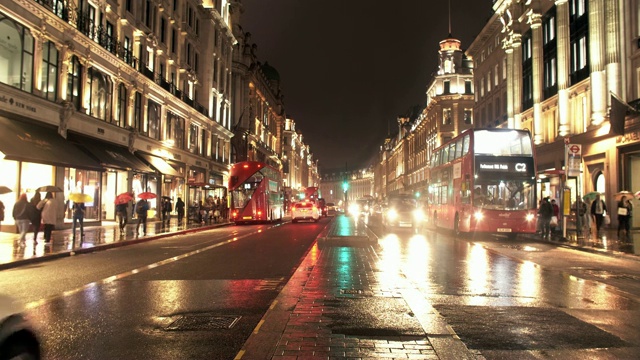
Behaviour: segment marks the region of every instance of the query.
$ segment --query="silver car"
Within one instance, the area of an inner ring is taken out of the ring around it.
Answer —
[[[35,331],[26,317],[24,316],[23,309],[15,303],[13,299],[5,295],[0,294],[0,360],[20,359],[21,360],[37,360],[41,358],[41,352],[40,343]]]

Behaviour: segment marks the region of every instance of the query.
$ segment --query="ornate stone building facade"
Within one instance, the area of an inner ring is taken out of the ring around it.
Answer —
[[[87,211],[88,222],[114,218],[114,198],[118,193],[150,191],[159,196],[180,197],[191,205],[210,195],[223,196],[231,157],[232,120],[230,110],[232,45],[237,41],[231,31],[227,1],[156,0],[152,1],[114,0],[43,1],[17,0],[0,4],[0,60],[3,65],[0,75],[0,109],[3,134],[17,135],[23,143],[5,143],[0,148],[5,156],[1,163],[5,180],[15,194],[26,193],[31,197],[39,185],[55,184],[63,190],[55,196],[62,202],[71,191],[87,193],[94,198]],[[14,199],[4,198],[5,206],[12,206]]]
[[[612,195],[621,190],[637,190],[640,184],[635,178],[639,167],[635,159],[640,147],[636,136],[638,119],[628,115],[624,131],[613,132],[610,114],[613,94],[624,101],[631,102],[638,98],[639,49],[637,45],[639,1],[599,0],[516,1],[494,1],[494,13],[467,52],[475,61],[476,98],[476,114],[484,114],[492,99],[507,99],[499,113],[506,114],[503,120],[479,115],[483,124],[530,130],[537,146],[539,189],[539,196],[549,196],[560,199],[564,186],[571,188],[571,201],[581,194],[593,191],[603,192],[610,208],[616,208]],[[581,174],[576,177],[565,177],[565,142],[581,146]],[[499,69],[501,83],[498,91],[489,88],[486,79],[495,78],[495,69]]]

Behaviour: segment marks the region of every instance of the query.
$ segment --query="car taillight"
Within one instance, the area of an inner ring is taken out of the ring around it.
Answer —
[[[296,206],[295,205],[291,207],[293,208],[291,209],[292,211],[296,210]]]
[[[257,213],[258,217],[262,216],[262,211],[259,210]]]
[[[236,211],[235,210],[232,214],[232,218],[236,218],[238,216],[238,212]]]

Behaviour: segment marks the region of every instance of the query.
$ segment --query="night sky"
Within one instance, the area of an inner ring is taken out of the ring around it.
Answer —
[[[447,37],[449,32],[448,2],[444,0],[398,0],[390,1],[352,0],[330,1],[304,0],[242,0],[245,10],[241,19],[241,27],[252,34],[251,41],[257,44],[258,61],[267,62],[279,71],[287,116],[295,120],[297,129],[302,133],[304,142],[309,145],[322,173],[332,170],[355,169],[365,166],[376,152],[389,132],[397,132],[397,115],[406,114],[411,107],[426,103],[425,92],[433,73],[437,70],[438,43]],[[491,15],[491,0],[451,0],[451,34],[461,41],[464,50],[469,46]]]

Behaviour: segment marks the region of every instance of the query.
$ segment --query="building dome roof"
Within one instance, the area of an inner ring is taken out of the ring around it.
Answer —
[[[280,81],[280,76],[277,70],[266,62],[261,66],[261,70],[266,77],[267,79],[272,80]]]

